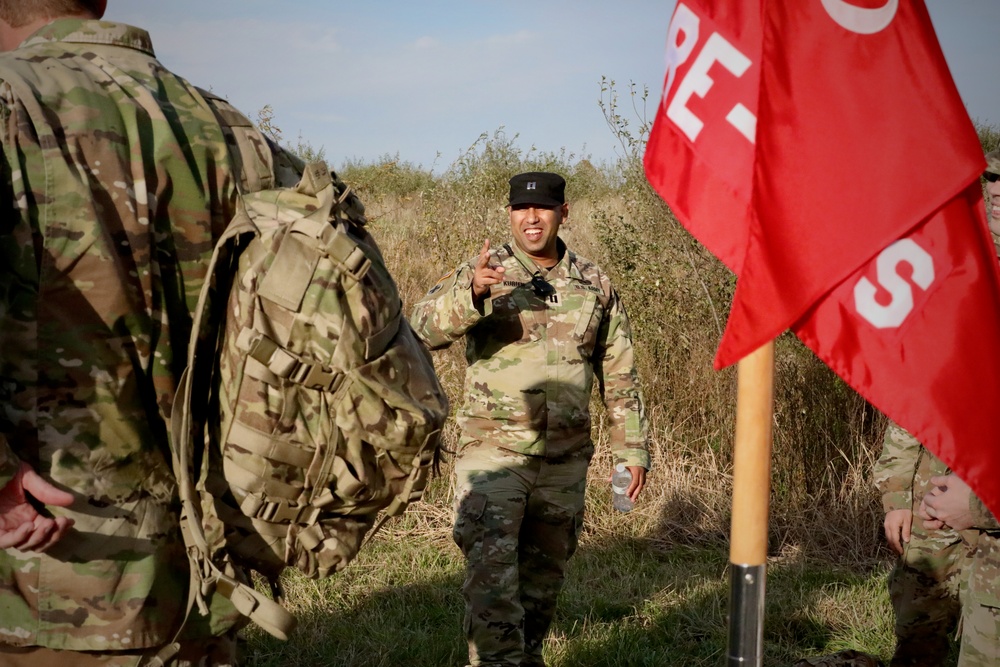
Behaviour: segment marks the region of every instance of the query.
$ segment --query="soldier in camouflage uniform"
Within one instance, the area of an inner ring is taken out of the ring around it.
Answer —
[[[967,554],[961,592],[962,610],[960,628],[961,647],[958,662],[959,667],[982,667],[1000,665],[1000,523],[961,479],[952,473],[946,475],[931,477],[931,488],[925,495],[916,514],[924,519],[923,526],[929,530],[938,530],[949,527],[960,532]]]
[[[896,648],[890,667],[944,665],[950,650],[950,636],[956,629],[961,613],[959,594],[963,580],[966,549],[960,534],[951,528],[925,529],[921,521],[913,519],[914,511],[930,489],[932,477],[948,473],[946,465],[927,450],[911,435],[895,424],[890,424],[885,435],[882,453],[874,469],[875,480],[881,492],[885,515],[884,528],[889,545],[900,557],[889,577],[889,590],[895,613]]]
[[[650,464],[644,408],[634,364],[630,329],[626,312],[608,278],[596,265],[567,249],[557,233],[568,212],[561,175],[535,171],[510,178],[509,212],[513,241],[494,251],[487,240],[479,254],[442,278],[415,307],[410,323],[431,348],[441,348],[465,337],[467,362],[464,403],[458,417],[461,435],[455,470],[457,487],[454,538],[468,561],[463,591],[466,601],[465,625],[471,665],[542,665],[542,643],[553,616],[568,560],[574,552],[583,518],[586,472],[594,450],[590,430],[589,404],[595,375],[612,424],[610,440],[615,462],[625,464],[634,477],[627,492],[634,501],[643,487]]]
[[[903,429],[892,423],[887,430],[883,452],[874,470],[886,510],[885,533],[890,544],[901,556],[890,576],[890,592],[896,614],[897,647],[891,665],[920,665],[935,666],[944,664],[949,650],[949,636],[957,627],[960,639],[959,667],[975,667],[1000,664],[1000,525],[969,488],[939,460]],[[996,245],[1000,233],[1000,150],[986,154],[987,168],[985,174],[989,224]]]
[[[930,488],[917,509],[917,514],[923,518],[922,526],[929,531],[950,528],[960,532],[967,555],[962,586],[961,648],[958,659],[958,667],[977,667],[1000,664],[1000,525],[995,517],[963,481],[952,473],[931,477]],[[986,154],[986,170],[984,174],[988,217],[994,243],[1000,248],[1000,151],[993,151]]]
[[[1000,523],[963,481],[952,473],[930,477],[930,487],[916,511],[917,515],[924,519],[921,526],[928,531],[953,529],[962,536],[966,557],[961,591],[960,652],[958,662],[959,667],[977,667],[1000,665]],[[989,223],[995,244],[1000,236],[1000,151],[992,151],[986,155],[987,167],[984,174]]]
[[[165,70],[155,58],[148,33],[129,26],[101,21],[105,0],[0,0],[0,124],[2,135],[0,201],[8,213],[0,217],[0,549],[0,665],[103,667],[146,664],[153,654],[169,655],[187,605],[188,562],[178,526],[179,502],[169,459],[168,425],[175,388],[185,361],[190,322],[214,243],[235,211],[236,188],[225,139],[212,111],[185,81]],[[234,663],[233,609],[218,595],[208,616],[192,615],[171,665],[224,665]],[[273,157],[265,140],[257,134],[256,155],[241,156],[241,162]]]

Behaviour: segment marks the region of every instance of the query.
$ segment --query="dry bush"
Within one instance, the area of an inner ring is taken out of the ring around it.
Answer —
[[[1000,148],[1000,124],[980,123],[977,122],[976,127],[980,142],[985,152],[989,152]]]

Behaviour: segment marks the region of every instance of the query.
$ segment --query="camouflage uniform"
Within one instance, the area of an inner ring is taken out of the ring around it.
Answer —
[[[1000,525],[996,519],[973,493],[970,498],[970,508],[973,514],[975,529],[962,532],[969,546],[968,573],[965,579],[967,588],[963,590],[963,599],[961,629],[961,649],[958,663],[959,667],[969,667],[994,666],[1000,664]]]
[[[946,528],[936,531],[926,531],[918,517],[914,517],[911,539],[890,578],[890,592],[896,613],[897,650],[891,665],[942,665],[948,650],[948,634],[958,625],[961,646],[958,664],[962,667],[1000,664],[1000,531],[996,520],[973,493],[970,500],[974,518],[973,528],[959,532]],[[916,510],[929,487],[931,477],[950,473],[947,467],[898,426],[892,424],[887,431],[882,455],[874,470],[886,512],[896,509]],[[1000,174],[1000,153],[987,154],[987,171]],[[993,242],[1000,248],[996,234]]]
[[[455,468],[457,487],[454,538],[468,560],[463,590],[467,603],[465,623],[472,665],[542,665],[542,642],[552,619],[566,564],[574,551],[583,518],[586,471],[595,447],[591,441],[589,405],[595,375],[612,424],[610,440],[615,462],[649,469],[645,414],[633,359],[630,327],[625,310],[607,276],[596,265],[566,249],[559,240],[560,262],[538,272],[554,289],[554,294],[537,294],[532,283],[534,263],[513,243],[491,253],[491,264],[505,267],[504,284],[492,286],[490,295],[477,305],[473,300],[471,287],[476,259],[462,265],[442,279],[415,307],[410,323],[430,347],[440,349],[465,336],[468,367],[465,380],[465,401],[458,415],[461,437]]]
[[[997,651],[1000,634],[997,587],[1000,582],[997,533],[987,529],[996,528],[996,521],[973,494],[972,502],[976,512],[976,528],[958,531],[946,527],[931,531],[924,529],[920,518],[914,515],[910,539],[890,575],[889,588],[894,609],[897,646],[890,666],[926,665],[930,667],[945,664],[950,648],[949,635],[958,628],[961,636],[960,667],[995,665],[1000,656]],[[950,474],[948,467],[898,425],[890,424],[885,437],[882,454],[874,469],[875,478],[881,492],[885,511],[908,509],[915,512],[930,487],[930,477]]]
[[[164,69],[155,58],[147,32],[112,22],[60,19],[42,28],[14,51],[0,55],[0,116],[3,122],[2,200],[9,213],[0,218],[0,486],[9,483],[22,460],[77,499],[70,508],[46,508],[54,515],[71,516],[76,526],[44,555],[10,549],[0,554],[0,654],[5,646],[135,655],[171,641],[186,610],[187,561],[177,523],[178,500],[169,460],[167,428],[176,383],[185,360],[190,318],[215,240],[233,214],[236,193],[222,132],[211,110],[186,82]],[[225,633],[236,618],[226,600],[217,598],[210,618],[198,617],[186,636],[195,638]]]
[[[961,649],[958,663],[960,667],[976,667],[1000,664],[1000,523],[975,494],[970,494],[970,503],[974,529],[962,533],[970,548],[967,566],[969,572],[965,580],[967,588],[963,589],[961,632]],[[1000,151],[994,150],[986,155],[988,173],[1000,174]],[[1000,255],[1000,238],[993,233],[994,243]]]
[[[895,613],[895,629],[897,644],[891,665],[897,667],[912,665],[943,665],[950,650],[949,635],[956,629],[961,613],[959,595],[966,552],[961,536],[951,528],[931,531],[924,530],[921,519],[914,516],[910,538],[889,577],[889,590]],[[882,453],[874,469],[875,480],[881,492],[885,512],[902,509],[916,511],[924,494],[930,489],[930,477],[948,474],[948,468],[907,432],[895,424],[890,424],[886,431]]]

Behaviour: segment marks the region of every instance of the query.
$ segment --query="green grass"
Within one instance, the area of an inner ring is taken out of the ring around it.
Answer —
[[[663,535],[648,503],[625,516],[611,510],[606,487],[595,471],[588,494],[588,516],[579,550],[571,561],[556,617],[545,647],[545,658],[550,667],[673,665],[702,666],[725,664],[728,632],[729,588],[727,547],[718,534],[694,545],[685,531]],[[464,563],[450,536],[450,491],[447,474],[433,482],[426,500],[391,522],[362,551],[354,563],[332,578],[316,581],[288,572],[285,582],[290,607],[299,619],[299,626],[289,642],[278,641],[253,627],[247,628],[247,667],[461,667],[467,657],[462,629],[463,603],[460,592]],[[854,647],[887,659],[892,650],[891,613],[885,585],[888,564],[883,558],[860,564],[855,557],[819,559],[805,556],[802,550],[787,546],[771,558],[768,568],[764,637],[764,666],[790,665],[800,658]]]

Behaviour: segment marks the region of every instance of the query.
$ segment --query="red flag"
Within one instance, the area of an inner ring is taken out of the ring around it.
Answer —
[[[1000,466],[1000,449],[997,445],[1000,423],[997,414],[1000,326],[1000,291],[994,247],[987,230],[981,186],[977,181],[916,229],[894,243],[822,299],[792,328],[798,337],[863,396],[913,434],[966,482],[998,517],[1000,506],[1000,486],[996,481]]]
[[[964,478],[995,514],[1000,506],[1000,452],[993,442],[1000,430],[1000,371],[1000,283],[1000,273],[986,226],[979,178],[985,163],[976,133],[954,86],[923,3],[888,0],[817,0],[809,2],[760,1],[737,12],[720,0],[680,0],[668,33],[667,82],[645,156],[648,179],[691,232],[738,274],[737,291],[715,366],[729,365],[789,327],[859,393],[918,438]],[[725,138],[735,101],[754,117],[757,129],[743,145]],[[729,50],[740,52],[751,64],[742,67]],[[727,142],[733,149],[724,156],[717,146]]]
[[[743,2],[701,2],[696,13],[684,2],[679,2],[668,31],[667,72],[660,108],[648,141],[645,157],[648,181],[670,204],[675,214],[691,233],[732,270],[739,275],[746,246],[750,208],[761,38],[759,7]],[[748,120],[739,109],[745,109],[752,118]]]

